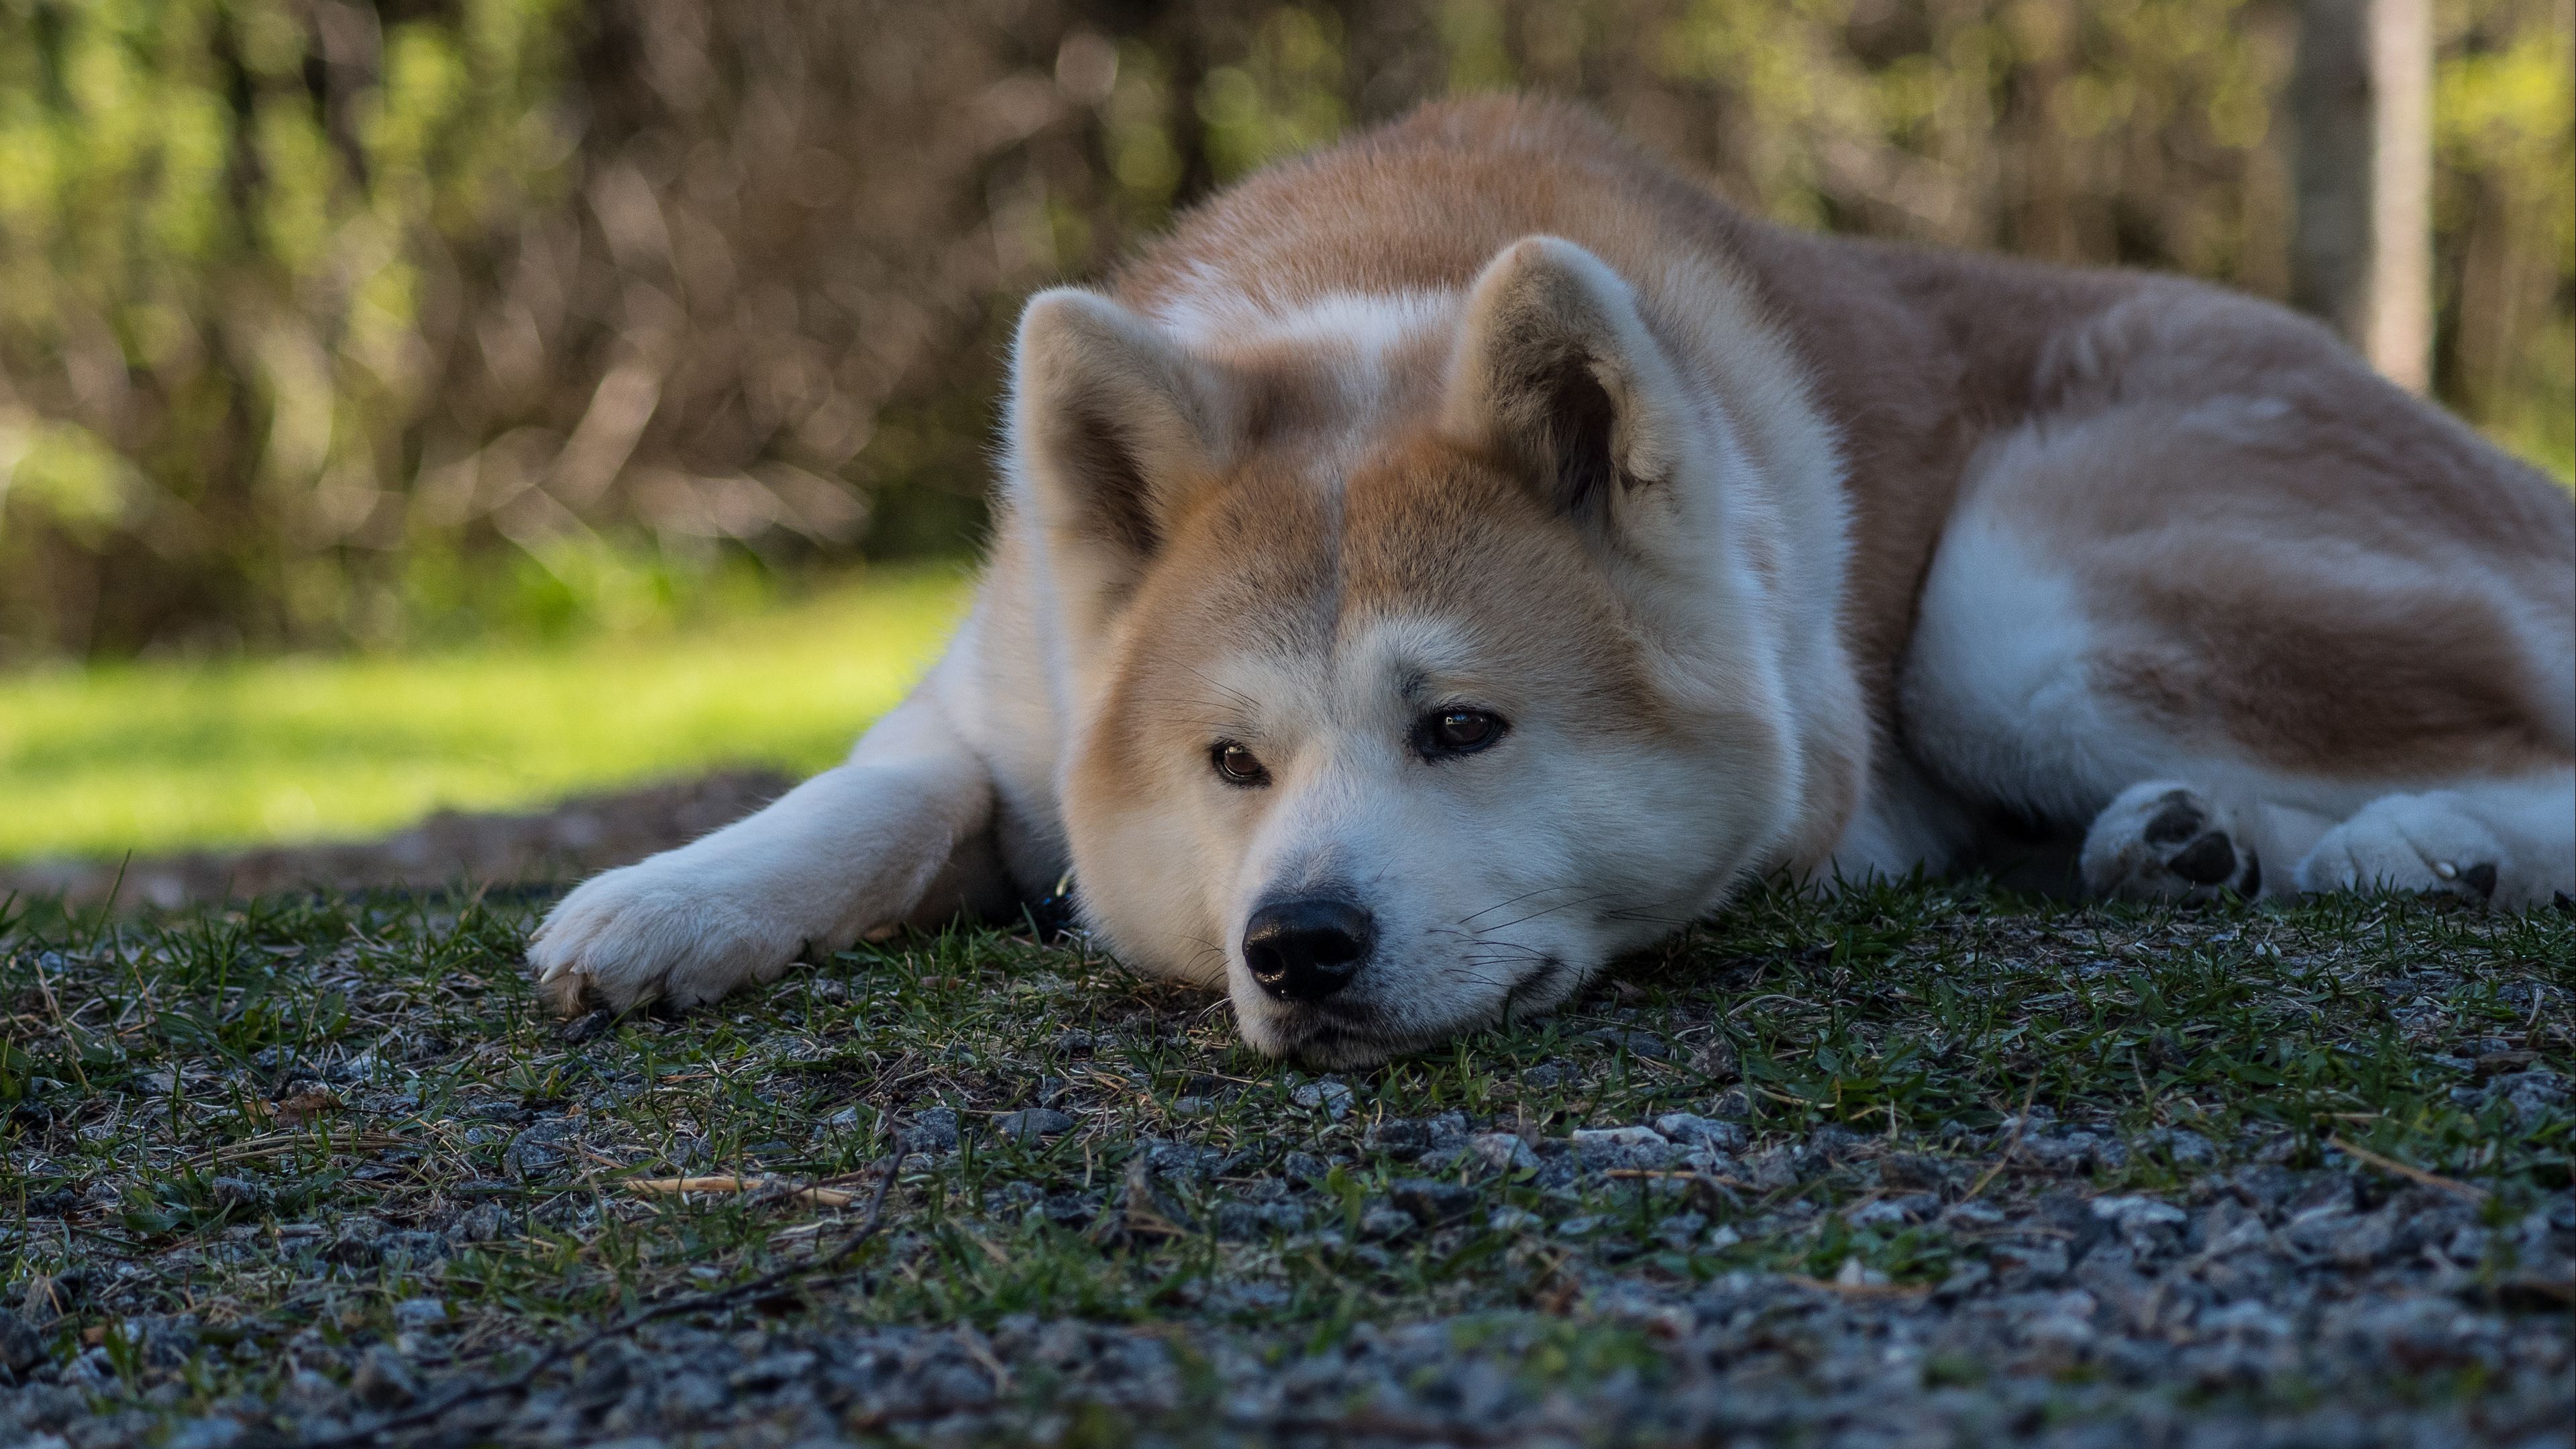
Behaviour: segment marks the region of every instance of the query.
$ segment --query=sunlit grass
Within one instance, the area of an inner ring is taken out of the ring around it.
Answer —
[[[137,851],[354,836],[394,829],[438,808],[489,809],[528,805],[558,796],[740,762],[810,771],[837,760],[861,728],[897,701],[932,659],[963,610],[967,584],[952,570],[882,571],[794,606],[674,634],[597,637],[560,644],[497,645],[409,657],[302,657],[226,663],[151,662],[0,677],[0,858]]]

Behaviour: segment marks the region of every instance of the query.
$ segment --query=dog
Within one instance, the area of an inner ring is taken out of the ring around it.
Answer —
[[[527,959],[555,1008],[705,1003],[888,928],[1012,910],[1072,872],[1093,939],[1132,967],[1225,988],[1251,1047],[1323,1066],[1356,1066],[1565,1003],[1607,960],[1671,934],[1764,877],[1818,886],[1982,866],[2050,846],[2091,896],[2158,899],[2392,888],[2527,904],[2576,888],[2576,507],[2566,490],[2375,374],[2322,327],[2272,305],[2191,281],[1802,234],[1741,213],[1575,108],[1502,97],[1449,103],[1254,175],[1187,215],[1102,287],[1038,293],[1016,330],[991,554],[974,605],[945,656],[847,759],[744,820],[570,892],[533,937]]]

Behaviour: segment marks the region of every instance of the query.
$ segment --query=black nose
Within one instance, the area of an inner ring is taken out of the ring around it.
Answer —
[[[1364,965],[1374,945],[1374,925],[1370,914],[1348,900],[1327,896],[1287,900],[1264,905],[1253,913],[1244,936],[1244,957],[1255,979],[1272,996],[1285,1001],[1317,1002],[1341,990]]]

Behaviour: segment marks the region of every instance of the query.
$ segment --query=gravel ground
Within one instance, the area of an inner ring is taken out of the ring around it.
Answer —
[[[2490,914],[2397,900],[2181,911],[2074,909],[1962,888],[1917,888],[1815,902],[1766,895],[1619,971],[1573,1010],[1371,1072],[1318,1078],[1246,1054],[1221,998],[1137,980],[1075,943],[970,929],[870,946],[718,1012],[553,1023],[534,1011],[518,952],[543,898],[300,897],[106,922],[38,910],[0,925],[0,1444],[81,1448],[329,1443],[727,1445],[831,1443],[2169,1445],[2568,1444],[2576,1417],[2576,1198],[2570,1197],[2576,914]]]

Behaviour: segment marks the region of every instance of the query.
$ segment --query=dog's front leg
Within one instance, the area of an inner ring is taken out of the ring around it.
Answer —
[[[762,810],[690,844],[593,878],[556,905],[527,950],[542,997],[566,1015],[597,1003],[621,1010],[655,997],[684,1008],[716,1000],[745,982],[772,982],[795,961],[843,949],[873,929],[954,910],[969,899],[992,895],[999,873],[987,844],[995,791],[986,767],[961,740],[927,688],[870,729],[847,763],[811,778]]]

